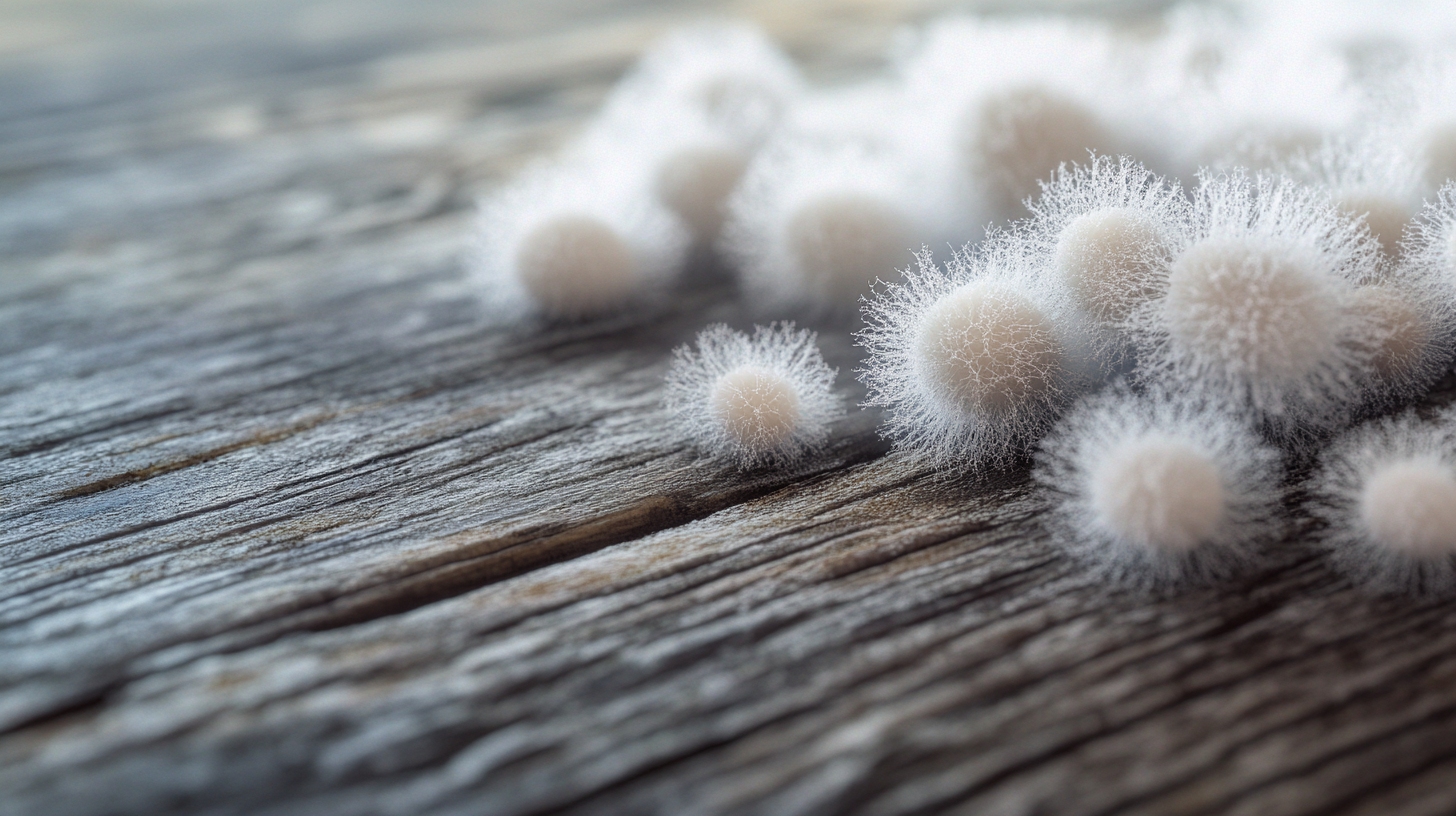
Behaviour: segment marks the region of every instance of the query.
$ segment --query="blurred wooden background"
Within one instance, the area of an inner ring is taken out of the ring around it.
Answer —
[[[1269,568],[1240,585],[1153,599],[1088,580],[1047,544],[1023,470],[977,484],[946,483],[886,455],[873,412],[856,412],[837,429],[832,454],[804,473],[743,476],[699,459],[663,430],[659,390],[669,351],[711,320],[746,323],[728,282],[692,285],[649,325],[614,321],[523,335],[492,329],[460,271],[476,194],[569,136],[646,43],[673,24],[716,12],[760,21],[823,83],[870,75],[898,25],[942,13],[939,2],[644,2],[640,0],[148,0],[11,0],[0,9],[0,814],[396,814],[1453,813],[1456,802],[1456,615],[1450,605],[1366,596],[1347,587],[1300,539],[1310,524],[1290,497],[1291,537]],[[859,398],[848,337],[823,336],[847,401]],[[1060,5],[1137,16],[1147,3]]]

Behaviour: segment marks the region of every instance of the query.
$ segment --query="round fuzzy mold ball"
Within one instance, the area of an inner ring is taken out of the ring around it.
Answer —
[[[825,443],[832,423],[844,415],[843,405],[831,391],[836,373],[825,364],[815,342],[816,335],[787,323],[756,327],[752,338],[719,323],[706,329],[697,337],[696,350],[686,345],[677,349],[666,383],[666,404],[686,434],[709,454],[731,459],[743,470],[768,464],[790,466]]]
[[[960,127],[961,151],[969,173],[983,185],[983,192],[997,212],[1020,214],[1023,201],[1035,196],[1040,183],[1065,163],[1085,161],[1090,150],[1104,150],[1113,146],[1113,138],[1092,110],[1069,96],[1045,87],[1033,85],[993,93],[980,100],[967,113]]]
[[[993,242],[987,246],[994,254],[958,254],[942,271],[927,251],[921,253],[901,283],[888,285],[866,302],[864,313],[869,326],[858,335],[868,354],[859,373],[869,390],[868,404],[889,407],[884,433],[894,439],[899,450],[950,471],[1005,464],[1039,436],[1086,379],[1082,360],[1074,356],[1082,341],[1073,334],[1075,325],[1026,258],[1013,255],[1011,244]]]
[[[1412,413],[1371,422],[1347,433],[1328,448],[1310,485],[1313,509],[1326,523],[1323,539],[1337,566],[1356,580],[1380,589],[1447,595],[1456,590],[1456,438],[1449,413],[1434,424],[1422,421]]]
[[[476,251],[470,271],[491,311],[514,318],[532,313],[552,319],[590,319],[626,309],[655,297],[682,265],[689,241],[685,231],[671,215],[621,174],[612,175],[591,161],[570,161],[538,168],[481,202]]]
[[[860,144],[826,144],[824,140],[786,137],[767,147],[752,164],[730,203],[721,246],[736,265],[750,300],[761,310],[780,313],[798,311],[836,319],[852,318],[875,280],[897,280],[899,268],[909,263],[914,247],[936,243],[946,234],[944,220],[949,211],[929,185],[917,185],[915,172],[894,153]]]
[[[1070,552],[1118,579],[1146,585],[1222,578],[1255,559],[1257,547],[1278,535],[1280,458],[1237,413],[1168,397],[1135,395],[1124,387],[1115,387],[1080,401],[1041,444],[1033,477],[1045,488],[1053,504],[1051,526],[1055,539]]]
[[[1176,182],[1168,183],[1129,158],[1098,157],[1083,164],[1060,170],[1043,189],[1042,197],[1031,205],[1032,218],[1013,230],[1013,234],[1032,245],[1044,264],[1059,276],[1073,307],[1095,327],[1094,344],[1100,357],[1112,364],[1125,355],[1128,346],[1127,323],[1133,313],[1165,292],[1172,252],[1183,243],[1188,221],[1188,204]]]
[[[1103,25],[1044,19],[1011,22],[954,18],[928,26],[918,37],[909,37],[898,70],[910,101],[906,126],[919,132],[920,149],[940,155],[958,171],[967,206],[995,221],[1024,217],[1025,203],[1063,163],[1086,162],[1089,153],[1147,152],[1151,147],[1132,135],[1149,130],[1133,123],[1146,121],[1131,89],[1139,84],[1127,69],[1129,50],[1137,50]]]
[[[1418,398],[1449,369],[1456,356],[1456,259],[1450,244],[1456,222],[1456,185],[1451,185],[1428,204],[1422,216],[1408,226],[1398,260],[1384,265],[1355,291],[1351,309],[1366,322],[1365,346],[1370,359],[1366,370],[1365,387],[1371,407],[1380,408]]]
[[[654,181],[654,190],[659,199],[687,225],[699,243],[707,245],[715,241],[721,230],[726,213],[727,199],[742,177],[749,158],[745,152],[726,144],[703,143],[683,145],[668,153],[658,164]]]
[[[1165,294],[1134,316],[1141,376],[1169,387],[1187,388],[1217,400],[1254,408],[1272,428],[1290,436],[1339,424],[1359,402],[1357,384],[1370,355],[1370,325],[1352,306],[1354,284],[1379,272],[1379,251],[1370,235],[1339,214],[1319,192],[1285,179],[1262,177],[1256,183],[1234,176],[1204,176],[1194,196],[1192,227],[1172,258]]]
[[[1421,209],[1421,189],[1420,166],[1408,156],[1394,139],[1371,134],[1358,140],[1342,139],[1330,140],[1313,152],[1283,164],[1281,168],[1295,179],[1326,190],[1335,206],[1346,218],[1356,221],[1376,240],[1387,258],[1397,258],[1401,252],[1403,233]]]

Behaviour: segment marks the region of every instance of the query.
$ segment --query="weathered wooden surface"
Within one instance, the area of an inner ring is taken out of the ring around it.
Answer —
[[[743,13],[769,24],[821,79],[870,71],[893,25],[936,8],[859,4],[536,2],[259,2],[240,4],[25,3],[0,11],[0,444],[0,813],[768,813],[1451,813],[1456,798],[1456,609],[1354,592],[1309,551],[1294,495],[1291,540],[1265,571],[1237,585],[1157,599],[1089,582],[1047,544],[1023,472],[978,484],[945,484],[886,455],[868,412],[843,422],[831,454],[802,473],[741,476],[697,457],[661,430],[660,383],[668,350],[711,320],[745,321],[730,284],[706,275],[657,317],[513,335],[490,327],[459,269],[474,194],[571,131],[645,42],[672,23],[709,9]],[[850,400],[855,349],[832,332],[823,343]]]

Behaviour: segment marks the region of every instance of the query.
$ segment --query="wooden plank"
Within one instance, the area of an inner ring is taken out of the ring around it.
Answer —
[[[886,454],[874,412],[856,412],[837,427],[830,453],[798,473],[741,474],[699,458],[664,429],[659,389],[669,350],[712,320],[750,321],[722,274],[706,268],[657,314],[522,333],[490,326],[460,267],[475,195],[530,156],[567,137],[652,35],[704,9],[744,13],[769,25],[822,80],[866,73],[897,23],[936,12],[936,5],[727,3],[668,8],[623,2],[314,4],[269,0],[152,7],[77,2],[13,6],[0,64],[0,241],[9,255],[0,290],[0,776],[0,813],[1001,813],[1444,813],[1454,804],[1456,630],[1449,605],[1366,597],[1332,575],[1301,538],[1310,523],[1290,498],[1294,534],[1269,567],[1233,586],[1157,598],[1092,582],[1049,547],[1023,470],[975,483],[946,482]],[[825,329],[821,342],[850,402],[857,354],[844,330]]]

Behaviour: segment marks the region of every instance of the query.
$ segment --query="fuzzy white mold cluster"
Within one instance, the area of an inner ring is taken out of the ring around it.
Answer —
[[[1167,395],[1139,395],[1124,387],[1114,387],[1081,401],[1040,445],[1034,477],[1054,499],[1050,525],[1055,539],[1076,556],[1124,581],[1157,583],[1222,578],[1255,561],[1260,547],[1277,537],[1281,456],[1261,439],[1238,412]]]
[[[868,389],[868,404],[888,408],[884,430],[903,452],[949,470],[1002,465],[1034,442],[1086,380],[1081,323],[1065,306],[1067,299],[1052,293],[1058,282],[1047,279],[1015,243],[990,241],[977,250],[959,253],[943,266],[924,251],[899,283],[885,285],[865,306],[866,328],[858,334],[867,355],[859,375]]]
[[[1164,180],[1130,158],[1099,157],[1060,169],[1030,206],[1032,217],[1011,229],[1010,238],[1027,243],[1044,275],[1055,277],[1060,285],[1048,287],[1093,327],[1094,353],[1109,366],[1121,362],[1130,349],[1130,322],[1139,311],[1166,292],[1170,265],[1176,251],[1186,244],[1191,221],[1188,202],[1177,182]]]
[[[1358,581],[1367,582],[1378,588],[1402,590],[1426,594],[1446,594],[1456,589],[1456,437],[1455,418],[1448,413],[1435,422],[1424,422],[1412,413],[1376,421],[1351,431],[1331,445],[1321,458],[1321,467],[1309,485],[1315,511],[1325,521],[1324,540],[1338,565]]]
[[[1038,184],[1065,163],[1084,161],[1089,153],[1154,152],[1145,128],[1139,127],[1138,107],[1128,92],[1131,67],[1118,57],[1128,45],[1106,26],[1045,19],[1012,22],[954,18],[929,26],[916,41],[904,48],[897,67],[912,114],[911,122],[923,131],[927,149],[950,159],[945,171],[960,175],[964,192],[976,210],[995,220],[1023,216],[1025,200],[1038,194]]]
[[[718,323],[699,333],[695,347],[678,347],[666,381],[666,404],[687,437],[709,454],[729,459],[744,469],[770,464],[787,467],[824,445],[832,423],[844,415],[843,405],[832,391],[836,372],[825,364],[811,331],[795,329],[792,323],[756,327],[751,337]]]
[[[557,319],[582,319],[610,314],[661,297],[686,261],[691,245],[711,246],[721,229],[728,199],[751,159],[802,90],[797,70],[766,38],[748,26],[724,24],[687,28],[658,43],[614,92],[596,121],[556,159],[539,163],[483,200],[473,276],[486,301],[497,313],[515,316],[534,313]]]
[[[1192,221],[1170,264],[1164,294],[1141,309],[1134,319],[1139,377],[1193,390],[1247,409],[1284,430],[1333,427],[1354,407],[1348,399],[1370,361],[1371,320],[1355,303],[1355,284],[1376,271],[1379,262],[1378,245],[1358,224],[1342,217],[1321,192],[1285,179],[1262,176],[1253,180],[1239,173],[1228,175],[1203,174],[1193,194]]]

